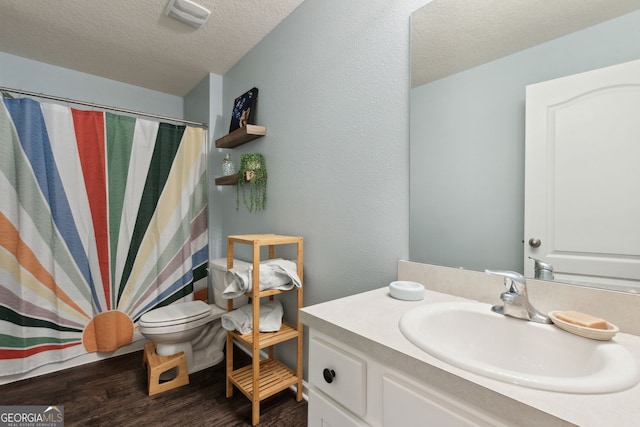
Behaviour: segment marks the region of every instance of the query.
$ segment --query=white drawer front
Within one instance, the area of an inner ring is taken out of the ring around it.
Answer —
[[[365,361],[334,346],[318,338],[313,337],[310,341],[309,362],[309,380],[311,384],[324,392],[339,404],[360,417],[364,417],[366,410],[366,365]],[[329,379],[325,379],[325,369]]]
[[[383,427],[393,427],[397,426],[410,427],[434,426],[443,427],[507,427],[501,421],[477,410],[436,390],[426,386],[420,387],[392,375],[383,375],[382,381],[383,389]]]
[[[366,427],[366,424],[344,409],[336,403],[326,398],[314,389],[309,389],[308,421],[308,427]]]

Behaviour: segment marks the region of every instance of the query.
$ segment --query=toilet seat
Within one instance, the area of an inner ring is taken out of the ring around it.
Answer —
[[[156,309],[151,310],[143,315],[139,321],[139,327],[145,329],[155,329],[188,324],[195,327],[196,326],[210,321],[212,313],[211,307],[202,301],[198,300],[189,302],[173,304]]]

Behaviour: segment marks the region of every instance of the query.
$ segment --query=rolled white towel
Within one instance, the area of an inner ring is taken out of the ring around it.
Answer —
[[[250,333],[253,329],[253,318],[252,305],[248,304],[240,308],[224,314],[221,317],[221,323],[223,328],[229,331],[236,330],[242,334]],[[259,328],[261,332],[277,332],[282,326],[283,310],[282,304],[278,300],[260,302],[260,311]]]
[[[291,290],[294,286],[301,287],[301,282],[297,272],[297,266],[295,262],[288,260],[278,259],[264,261],[260,263],[260,290],[270,289]],[[253,265],[247,267],[233,268],[225,273],[225,283],[226,287],[222,294],[223,298],[230,299],[240,296],[252,290],[252,279]]]

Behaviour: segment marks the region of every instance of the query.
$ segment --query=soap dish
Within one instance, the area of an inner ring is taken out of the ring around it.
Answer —
[[[419,283],[410,281],[395,281],[390,283],[389,287],[390,295],[394,298],[402,300],[411,301],[415,301],[422,300],[424,296],[425,289],[423,285]]]
[[[558,312],[556,310],[548,313],[550,318],[556,326],[568,332],[584,337],[597,340],[604,340],[602,341],[610,340],[619,332],[619,328],[611,323],[607,322],[607,329],[603,329],[591,328],[582,326],[561,320],[554,315]]]

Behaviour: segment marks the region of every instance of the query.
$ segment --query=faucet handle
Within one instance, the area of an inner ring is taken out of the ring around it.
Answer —
[[[554,270],[551,264],[539,259],[534,258],[530,256],[528,258],[534,261],[534,271],[536,279],[549,280],[553,280],[554,276],[553,272]]]
[[[504,277],[504,284],[508,292],[513,293],[520,295],[527,296],[526,285],[526,278],[521,274],[513,271],[491,270],[486,269],[485,272],[489,274],[499,275]]]
[[[529,256],[528,258],[534,261],[534,270],[544,269],[548,270],[553,271],[553,266],[545,261]]]

